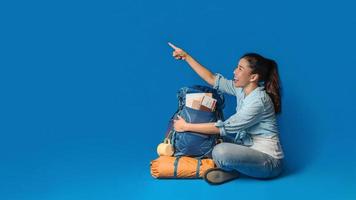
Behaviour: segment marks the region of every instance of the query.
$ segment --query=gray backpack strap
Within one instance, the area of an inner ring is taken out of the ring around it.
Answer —
[[[201,158],[196,159],[198,160],[196,171],[196,177],[199,178],[200,173],[201,159]]]
[[[182,157],[178,156],[178,158],[177,156],[174,162],[174,172],[173,176],[176,178],[177,177],[178,165],[179,159]]]

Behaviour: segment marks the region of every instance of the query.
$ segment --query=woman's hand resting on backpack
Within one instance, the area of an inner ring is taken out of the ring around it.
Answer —
[[[174,127],[175,131],[179,132],[183,132],[186,131],[187,124],[188,124],[182,117],[178,115],[178,119],[174,120]]]
[[[205,123],[187,123],[182,117],[178,115],[178,119],[174,120],[174,122],[173,126],[175,131],[178,132],[187,132],[187,131],[191,132],[195,132],[203,134],[219,134],[220,132],[219,127],[218,129],[215,125],[215,122]]]
[[[186,60],[186,59],[189,55],[183,50],[182,49],[177,47],[171,43],[168,43],[168,45],[172,47],[174,50],[172,54],[173,57],[178,60]]]

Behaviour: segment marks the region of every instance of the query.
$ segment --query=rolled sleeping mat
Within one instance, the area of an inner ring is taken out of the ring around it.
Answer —
[[[206,159],[195,158],[183,156],[179,157],[165,156],[161,156],[150,162],[151,171],[151,175],[155,178],[202,178],[204,174],[208,169],[216,167],[214,161],[211,159],[206,158]]]

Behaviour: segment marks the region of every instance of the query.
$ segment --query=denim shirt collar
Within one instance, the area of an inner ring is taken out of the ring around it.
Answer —
[[[263,86],[259,86],[257,87],[246,96],[245,95],[244,91],[243,94],[243,101],[245,102],[250,101],[248,100],[259,94],[259,90],[260,91],[264,90],[264,87]]]

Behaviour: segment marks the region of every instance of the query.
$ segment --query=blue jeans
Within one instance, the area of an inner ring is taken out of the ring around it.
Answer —
[[[215,146],[213,150],[212,155],[214,161],[218,167],[226,171],[237,171],[245,175],[255,178],[265,179],[272,178],[276,177],[281,174],[282,170],[282,159],[277,159],[269,155],[259,151],[252,149],[248,147],[232,143],[223,142]]]

